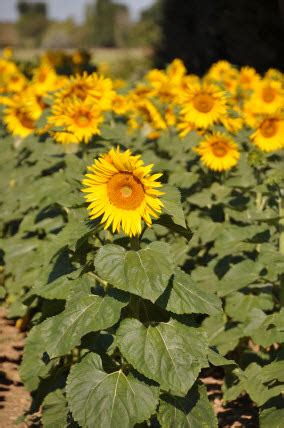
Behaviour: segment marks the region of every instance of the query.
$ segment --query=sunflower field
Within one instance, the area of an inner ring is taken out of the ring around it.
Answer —
[[[21,379],[32,398],[31,407],[23,417],[40,411],[43,428],[123,428],[140,427],[183,428],[218,427],[218,422],[202,379],[206,370],[220,370],[223,378],[222,390],[224,402],[230,403],[242,396],[256,409],[260,428],[283,426],[284,416],[284,104],[283,75],[277,69],[269,69],[262,77],[251,67],[238,68],[225,61],[216,62],[203,77],[189,74],[180,60],[176,58],[165,70],[151,69],[140,79],[125,81],[103,75],[84,66],[84,58],[77,52],[66,74],[58,58],[45,53],[36,64],[18,63],[7,49],[0,60],[0,128],[1,138],[0,298],[19,329],[28,332],[20,369]]]

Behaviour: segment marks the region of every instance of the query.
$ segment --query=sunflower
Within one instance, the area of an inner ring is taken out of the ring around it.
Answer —
[[[53,133],[52,134],[57,142],[64,144],[73,143],[81,143],[79,142],[89,143],[93,136],[100,134],[99,126],[103,121],[103,116],[101,111],[96,104],[90,103],[87,99],[83,101],[76,98],[66,100],[62,105],[56,104],[52,106],[51,115],[48,119],[49,124],[52,124],[57,127],[62,127],[64,130]]]
[[[214,85],[204,83],[203,85],[199,84],[186,86],[182,99],[183,102],[182,113],[185,117],[197,127],[203,128],[207,128],[212,125],[227,113],[226,98],[224,92]]]
[[[112,149],[106,154],[95,160],[93,165],[88,168],[91,173],[86,175],[83,184],[88,187],[82,190],[87,193],[86,200],[90,203],[88,208],[91,219],[95,219],[101,217],[101,222],[106,230],[112,224],[112,233],[119,232],[121,228],[127,236],[132,236],[141,234],[141,219],[150,227],[152,223],[152,217],[157,218],[161,212],[163,204],[159,198],[163,193],[155,188],[161,187],[161,182],[155,181],[163,174],[156,174],[150,175],[153,165],[145,166],[139,155],[134,157],[129,149],[123,153],[118,149]]]
[[[284,92],[280,81],[274,80],[265,79],[259,83],[255,89],[255,91],[251,98],[252,104],[253,102],[255,112],[263,114],[272,114],[284,108]]]
[[[89,98],[92,103],[96,103],[101,110],[111,110],[112,101],[115,96],[115,92],[113,91],[111,79],[104,77],[95,73],[88,75],[85,71],[83,75],[71,76],[67,83],[64,87],[56,96],[56,102],[60,103],[70,98],[77,98],[82,101],[83,101]]]
[[[112,109],[115,113],[119,115],[123,115],[126,114],[129,109],[129,101],[127,97],[122,95],[116,94],[113,100],[112,105]]]
[[[218,132],[208,136],[204,140],[200,142],[199,146],[194,149],[201,157],[201,161],[210,169],[217,171],[222,171],[231,169],[237,162],[240,156],[237,144],[229,137],[225,134]]]
[[[254,144],[258,146],[262,150],[266,152],[277,150],[284,148],[284,119],[278,114],[274,114],[276,115],[271,115],[264,118],[260,121],[256,130],[250,137]]]
[[[238,83],[242,89],[246,90],[250,90],[254,88],[260,81],[260,77],[259,75],[253,67],[252,67],[245,66],[240,69],[240,71],[238,79]]]
[[[209,70],[207,76],[210,80],[213,80],[220,81],[231,76],[235,73],[235,69],[233,67],[228,61],[224,60],[219,60],[219,61],[213,64]]]
[[[39,67],[33,70],[33,74],[32,83],[36,85],[37,86],[37,90],[38,92],[43,91],[41,92],[46,93],[49,91],[53,91],[57,89],[57,81],[58,77],[54,68],[49,65],[45,64],[41,64]]]
[[[31,134],[35,129],[35,121],[39,118],[33,112],[28,111],[27,107],[25,103],[25,93],[20,93],[22,94],[17,94],[10,98],[4,111],[3,121],[7,127],[9,131],[13,135],[19,136],[24,138]]]

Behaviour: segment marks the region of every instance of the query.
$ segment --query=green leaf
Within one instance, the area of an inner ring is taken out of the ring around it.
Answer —
[[[235,291],[243,288],[255,282],[259,277],[259,273],[262,268],[259,264],[249,259],[240,262],[240,263],[233,265],[230,269],[219,282],[218,287],[218,296],[223,297]]]
[[[273,386],[275,379],[279,380],[283,380],[283,375],[284,361],[280,361],[282,362],[272,363],[264,367],[263,368],[255,363],[250,364],[246,369],[244,373],[241,377],[241,381],[244,388],[250,396],[252,400],[256,402],[258,406],[260,406],[273,397],[277,396],[283,392],[284,386],[283,384],[277,384],[277,383]],[[271,385],[268,386],[269,382]]]
[[[170,277],[173,273],[174,267],[173,258],[168,244],[161,242],[153,242],[142,250],[136,251],[127,251],[121,246],[110,244],[106,245],[100,249],[95,259],[95,266],[98,273],[103,279],[109,282],[119,289],[136,294],[153,302],[163,293],[168,283]]]
[[[45,363],[43,357],[45,350],[44,339],[42,331],[42,325],[38,325],[33,327],[28,336],[26,342],[24,350],[23,357],[20,368],[20,377],[26,388],[30,391],[37,389],[41,378],[46,377],[54,362]]]
[[[188,241],[192,238],[193,233],[192,232],[187,226],[185,227],[179,225],[174,222],[172,217],[170,215],[166,214],[162,214],[158,219],[153,222],[154,224],[158,224],[163,226],[167,228],[176,233],[180,234],[180,235],[185,237]]]
[[[231,322],[226,322],[225,316],[221,314],[208,317],[204,320],[202,326],[206,331],[208,335],[208,341],[210,346],[215,346],[222,355],[226,354],[237,346],[240,338],[244,336],[243,330],[240,326],[235,323]]]
[[[271,293],[261,293],[257,295],[251,294],[247,295],[240,292],[236,292],[227,296],[225,310],[226,314],[232,318],[237,321],[244,321],[250,318],[251,311],[255,308],[266,310],[272,310],[274,305],[273,298]]]
[[[42,420],[43,428],[65,428],[67,425],[67,415],[68,411],[67,406],[67,402],[63,393],[62,389],[58,389],[47,395],[43,402],[42,416]]]
[[[222,312],[221,301],[215,294],[205,292],[193,282],[189,275],[188,275],[180,269],[176,268],[172,282],[170,283],[164,294],[158,299],[157,303],[164,307],[169,311],[179,314],[202,313],[210,315],[214,315]]]
[[[187,397],[179,397],[162,394],[158,414],[158,420],[162,428],[217,428],[217,419],[214,414],[212,406],[208,400],[206,388],[204,385],[195,385],[190,390],[186,396]]]
[[[106,329],[112,326],[119,320],[121,309],[128,304],[128,300],[126,296],[116,290],[110,290],[109,295],[101,296],[93,294],[90,288],[89,291],[84,291],[74,292],[72,296],[67,302],[65,310],[57,316],[50,318],[43,322],[42,328],[46,349],[50,358],[53,358],[67,354],[71,349],[80,344],[81,338],[88,333]],[[88,282],[88,278],[82,278],[82,288]],[[94,280],[90,285],[94,285]]]
[[[130,374],[127,377],[121,370],[110,373],[107,373],[103,370],[100,357],[96,354],[90,353],[84,357],[80,363],[73,366],[67,381],[67,399],[74,419],[84,428],[128,428],[132,428],[137,423],[142,422],[150,417],[155,411],[158,402],[159,388],[149,385]]]
[[[283,398],[275,398],[273,399],[268,401],[265,405],[260,411],[259,420],[260,424],[260,428],[282,428],[283,424],[284,416],[284,402]]]
[[[213,349],[211,348],[209,348],[208,357],[209,362],[215,366],[224,366],[233,365],[235,366],[236,364],[234,360],[229,360],[221,355]]]
[[[133,367],[144,375],[160,384],[162,388],[177,395],[184,395],[195,381],[202,367],[207,366],[207,360],[206,356],[208,351],[207,340],[206,336],[202,330],[195,328],[188,327],[174,320],[167,323],[160,323],[154,326],[145,327],[141,322],[135,319],[126,319],[121,323],[117,333],[117,343],[122,353],[125,357],[133,366]]]
[[[250,311],[249,318],[244,328],[244,335],[251,336],[254,342],[264,347],[270,346],[274,343],[282,343],[284,340],[284,311],[283,307],[279,313],[275,312],[271,315],[267,315],[260,309],[255,308]]]
[[[172,219],[174,223],[181,226],[187,230],[187,226],[185,221],[183,209],[181,204],[181,200],[180,193],[175,187],[168,185],[163,185],[162,191],[166,193],[160,198],[164,204],[163,211],[164,214],[168,214]]]

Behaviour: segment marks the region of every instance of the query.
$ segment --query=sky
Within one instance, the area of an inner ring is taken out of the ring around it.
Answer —
[[[60,20],[65,19],[68,17],[72,17],[78,22],[82,22],[84,15],[85,5],[92,2],[92,0],[44,0],[48,5],[49,14],[50,18]],[[17,12],[16,8],[17,0],[0,0],[0,21],[13,21],[17,19]],[[141,10],[153,4],[154,0],[120,0],[117,2],[127,4],[130,10],[131,15],[133,19],[137,19]]]

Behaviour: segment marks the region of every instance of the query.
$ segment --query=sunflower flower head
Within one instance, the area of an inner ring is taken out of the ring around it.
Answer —
[[[87,98],[83,101],[75,97],[72,99],[67,99],[62,104],[56,103],[52,106],[51,115],[48,119],[49,124],[62,128],[62,131],[55,132],[53,136],[56,141],[63,144],[84,142],[86,144],[90,142],[93,136],[100,134],[99,126],[103,122],[104,118],[102,112],[97,104],[93,104]]]
[[[283,148],[284,148],[284,121],[283,117],[279,114],[275,114],[264,117],[259,121],[256,131],[250,137],[253,143],[261,149],[262,151],[269,152]]]
[[[200,142],[199,146],[194,149],[201,157],[201,161],[210,169],[217,171],[224,171],[230,169],[237,164],[240,155],[237,144],[228,136],[224,133],[216,132],[211,135],[207,136],[204,140]]]
[[[199,84],[190,85],[185,88],[183,97],[182,98],[182,114],[198,128],[207,128],[212,125],[227,113],[226,97],[224,92],[214,85],[204,83],[203,85]]]
[[[159,197],[164,193],[157,189],[162,186],[158,180],[162,174],[156,174],[150,175],[153,165],[145,166],[140,155],[134,156],[129,149],[122,153],[118,147],[116,150],[112,148],[108,153],[95,160],[93,165],[88,168],[90,172],[83,181],[83,185],[88,186],[82,190],[87,193],[86,199],[89,204],[88,208],[91,219],[95,219],[101,217],[101,223],[104,224],[104,230],[112,225],[112,233],[118,232],[122,229],[126,235],[130,237],[140,235],[142,229],[141,224],[142,220],[150,227],[152,223],[152,218],[158,218],[162,208],[163,204]]]

